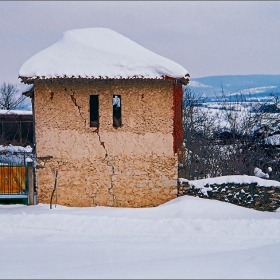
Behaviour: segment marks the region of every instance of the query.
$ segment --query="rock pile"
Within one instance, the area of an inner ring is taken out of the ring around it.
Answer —
[[[217,184],[206,184],[203,189],[196,188],[187,182],[180,182],[178,192],[179,196],[185,195],[198,196],[203,198],[214,199],[235,204],[237,205],[262,211],[274,211],[280,207],[280,188],[272,186],[268,187],[259,186],[258,183],[244,184],[229,183]]]

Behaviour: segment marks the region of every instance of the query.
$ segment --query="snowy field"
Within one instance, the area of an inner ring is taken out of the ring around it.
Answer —
[[[193,197],[184,196],[154,208],[142,208],[135,209],[102,207],[82,208],[74,208],[59,206],[49,209],[49,205],[41,204],[35,206],[13,205],[0,205],[0,227],[1,251],[0,258],[1,278],[61,278],[122,278],[162,278],[205,278],[227,279],[232,278],[260,278],[265,279],[280,278],[280,211],[273,212],[262,212],[237,206],[223,202]]]

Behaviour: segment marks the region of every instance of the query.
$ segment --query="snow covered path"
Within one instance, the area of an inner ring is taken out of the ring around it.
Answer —
[[[185,196],[155,208],[130,209],[124,208],[97,207],[89,208],[73,208],[58,206],[50,210],[48,205],[25,206],[19,205],[0,206],[0,242],[1,246],[0,263],[0,278],[142,278],[266,278],[280,278],[280,210],[274,213],[268,212],[260,212],[226,203],[217,201]]]

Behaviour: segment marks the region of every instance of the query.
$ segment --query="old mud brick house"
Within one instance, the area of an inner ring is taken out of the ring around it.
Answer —
[[[24,83],[34,84],[33,102],[36,127],[35,132],[37,161],[38,165],[36,171],[38,192],[37,197],[39,203],[49,203],[54,183],[54,171],[58,169],[58,185],[57,190],[58,204],[72,206],[93,206],[146,207],[159,205],[176,197],[177,189],[178,152],[183,142],[181,111],[182,101],[182,85],[187,84],[189,75],[186,69],[174,62],[150,51],[112,30],[103,28],[87,28],[65,32],[58,42],[37,54],[24,63],[18,74]]]

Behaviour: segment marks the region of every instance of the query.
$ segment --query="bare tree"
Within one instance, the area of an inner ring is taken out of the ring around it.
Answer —
[[[213,168],[217,165],[209,162],[216,159],[217,157],[212,155],[216,153],[214,145],[212,145],[213,139],[213,133],[219,119],[217,116],[210,114],[209,110],[203,107],[205,101],[202,95],[197,94],[188,87],[184,87],[184,101],[183,118],[184,136],[184,140],[186,151],[185,172],[185,176],[191,179],[205,177],[210,172],[210,168]],[[217,173],[215,169],[213,173]]]
[[[22,102],[24,98],[23,96],[17,97],[17,90],[16,86],[10,83],[6,84],[5,82],[1,85],[0,92],[0,109],[9,110],[14,109]]]
[[[185,178],[192,180],[201,178],[228,175],[253,175],[253,169],[257,166],[265,169],[274,163],[274,179],[280,179],[278,167],[279,159],[279,149],[267,146],[265,142],[265,138],[268,134],[257,135],[257,131],[261,130],[264,125],[268,125],[280,126],[279,112],[274,112],[278,107],[278,99],[276,96],[271,102],[265,103],[258,103],[246,102],[245,97],[241,95],[234,98],[231,96],[222,95],[222,100],[217,106],[218,110],[213,114],[214,110],[211,112],[201,96],[195,93],[186,86],[184,94],[183,124],[184,128],[184,140],[186,151],[186,159],[184,163],[185,171],[184,170]],[[274,110],[272,114],[270,110]]]

